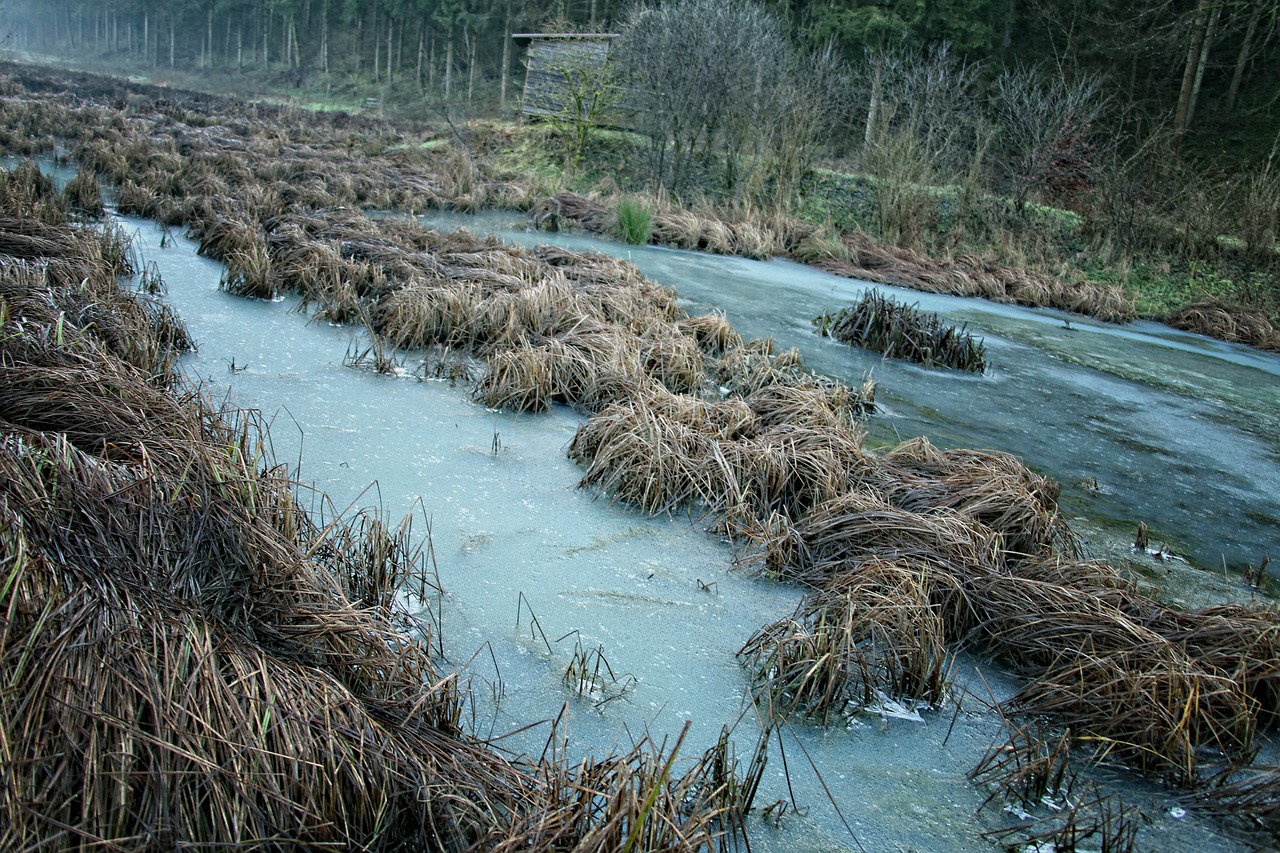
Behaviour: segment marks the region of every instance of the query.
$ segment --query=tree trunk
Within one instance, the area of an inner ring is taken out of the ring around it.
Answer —
[[[324,74],[328,76],[329,70],[329,35],[328,4],[329,0],[324,0],[322,7],[321,40],[320,52],[321,54],[321,67]]]
[[[393,36],[394,20],[389,16],[388,21],[386,49],[386,72],[385,77],[388,84],[392,82],[393,76],[392,72],[393,66]]]
[[[417,52],[416,83],[420,91],[423,86],[423,67],[425,52],[425,22],[420,22]]]
[[[500,108],[505,110],[510,73],[510,49],[512,40],[511,35],[511,5],[509,1],[505,4],[504,24],[502,33],[503,45],[500,79]]]
[[[477,48],[477,42],[478,40],[474,34],[467,32],[467,38],[470,43],[468,75],[468,81],[467,100],[470,105],[473,97],[476,64]]]
[[[1209,15],[1210,0],[1198,0],[1197,10],[1189,42],[1180,93],[1173,126],[1173,142],[1175,150],[1179,150],[1188,125],[1188,116],[1192,99],[1201,44],[1203,43]]]
[[[1006,59],[1013,42],[1013,34],[1018,15],[1018,0],[1010,0],[1002,35],[1000,50],[1000,56],[1002,60]]]
[[[871,94],[864,134],[864,149],[869,148],[875,140],[875,128],[882,97],[882,71],[883,57],[877,57],[874,69]]]
[[[1196,73],[1187,112],[1186,125],[1189,128],[1193,121],[1203,78],[1205,71],[1210,50],[1212,46],[1221,12],[1221,5],[1215,4],[1203,38],[1198,60]]]
[[[169,21],[170,25],[169,32],[169,64],[170,68],[175,68],[176,27],[176,23],[174,15],[171,10]]]
[[[1229,116],[1233,113],[1243,77],[1244,70],[1249,61],[1252,45],[1263,10],[1263,4],[1259,2],[1250,20],[1238,55],[1224,108],[1224,115]]]
[[[454,39],[452,30],[451,28],[447,36],[446,45],[444,71],[444,99],[447,103],[451,94],[452,72],[453,59]]]

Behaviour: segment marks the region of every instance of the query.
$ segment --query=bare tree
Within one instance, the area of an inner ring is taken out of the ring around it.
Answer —
[[[845,89],[837,78],[838,64],[831,53],[806,56],[793,49],[781,18],[761,5],[747,0],[678,0],[655,6],[641,6],[631,14],[615,54],[634,105],[637,127],[649,138],[650,168],[655,182],[678,196],[696,176],[718,171],[726,190],[740,196],[746,192],[788,195],[797,181],[796,172],[811,161],[814,144],[840,110],[833,108]]]
[[[874,182],[879,234],[883,237],[904,245],[920,245],[938,208],[931,187],[965,182],[967,176],[975,173],[988,135],[976,91],[977,67],[956,57],[945,43],[926,50],[899,46],[886,47],[869,52],[857,70],[855,90],[861,98],[858,105],[865,116],[862,155],[864,169]]]
[[[974,148],[975,130],[981,123],[981,110],[975,90],[979,68],[956,57],[945,42],[925,50],[898,46],[877,49],[868,53],[858,71],[858,88],[863,98],[861,105],[865,115],[864,152],[874,154],[876,147],[891,144],[896,137],[909,136],[920,156],[927,158],[932,168],[942,173],[959,174],[970,164]]]
[[[756,123],[759,141],[757,164],[750,191],[756,199],[769,201],[779,207],[784,207],[792,201],[821,147],[849,120],[853,88],[848,70],[829,47],[812,53],[791,50],[784,73],[769,91],[772,102],[758,112]]]
[[[1039,193],[1056,202],[1067,202],[1091,185],[1097,153],[1094,127],[1107,106],[1100,79],[1087,76],[1069,79],[1059,75],[1044,75],[1033,69],[1013,68],[1000,73],[992,87],[991,106],[999,137],[997,164],[1021,212],[1032,193]]]

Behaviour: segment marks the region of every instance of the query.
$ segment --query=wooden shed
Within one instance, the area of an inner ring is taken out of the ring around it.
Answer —
[[[563,115],[566,106],[563,94],[565,87],[565,68],[601,69],[607,60],[612,40],[618,36],[612,33],[519,33],[511,35],[518,45],[527,48],[526,75],[521,111],[528,116],[551,115]]]

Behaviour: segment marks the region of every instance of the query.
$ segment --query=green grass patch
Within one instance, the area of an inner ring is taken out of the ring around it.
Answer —
[[[619,202],[615,210],[617,221],[617,238],[624,242],[636,245],[644,245],[648,243],[652,234],[653,212],[645,202],[633,196],[624,196]]]

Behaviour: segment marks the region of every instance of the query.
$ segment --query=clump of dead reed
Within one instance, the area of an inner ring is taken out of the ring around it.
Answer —
[[[868,379],[856,390],[837,381],[812,373],[805,368],[798,350],[794,349],[778,352],[774,340],[767,338],[732,344],[716,357],[711,359],[708,367],[709,379],[715,383],[721,394],[747,397],[770,386],[783,386],[810,390],[828,399],[827,406],[834,405],[858,418],[874,411],[874,382]]]
[[[757,700],[781,718],[797,710],[828,723],[833,716],[874,709],[890,702],[926,707],[939,705],[945,697],[949,666],[944,627],[930,588],[933,572],[927,565],[906,560],[871,559],[848,566],[804,602],[795,616],[770,625],[753,636],[738,653],[755,677]]]
[[[874,410],[874,384],[869,381],[857,390],[843,384],[813,376],[785,384],[776,383],[762,386],[745,395],[744,399],[756,416],[761,428],[788,426],[834,429],[857,429],[863,418]]]
[[[1231,678],[1207,670],[1168,646],[1107,653],[1072,653],[1029,683],[1012,702],[1013,707],[1025,713],[1048,715],[1074,730],[1082,741],[1093,743],[1099,756],[1114,756],[1183,787],[1196,782],[1199,753],[1205,749],[1235,757],[1247,753],[1255,732],[1254,709]]]
[[[42,174],[37,164],[31,160],[21,160],[12,169],[0,170],[0,207],[7,212],[22,210],[26,217],[47,224],[60,224],[66,217],[65,199],[60,196],[52,179]]]
[[[994,451],[940,450],[923,437],[904,442],[883,455],[879,486],[890,502],[911,511],[925,512],[941,508],[954,509],[1001,534],[1004,552],[1028,557],[1056,553],[1074,554],[1078,547],[1069,528],[1058,512],[1059,484],[1028,469],[1015,457]]]
[[[980,808],[996,800],[1015,802],[1025,809],[1034,809],[1047,799],[1058,804],[1071,799],[1076,778],[1070,767],[1070,731],[1065,732],[1054,742],[1047,741],[1042,733],[1028,726],[1019,726],[1005,719],[1005,724],[1009,734],[1008,739],[989,750],[969,774],[974,783],[991,787],[992,793]]]
[[[554,348],[547,346],[535,347],[526,345],[496,352],[489,358],[486,375],[475,387],[474,396],[489,408],[502,408],[514,411],[544,412],[556,398],[563,399],[563,388],[557,381],[558,375],[568,368],[559,364],[568,354],[563,345]]]
[[[659,199],[641,199],[631,196],[616,198],[609,204],[568,191],[562,191],[536,205],[532,214],[535,225],[543,230],[557,230],[567,223],[572,223],[590,232],[614,236],[626,242],[641,244],[651,242],[678,248],[759,259],[769,259],[795,239],[789,228],[780,229],[774,221],[755,215],[750,211],[740,212],[731,220],[724,219],[722,213],[709,209],[694,210],[676,207]]]
[[[105,212],[105,206],[103,202],[96,174],[81,167],[72,179],[67,182],[63,190],[63,197],[69,209],[82,216],[89,218],[101,218]]]
[[[706,353],[712,356],[721,356],[732,349],[743,346],[744,342],[741,336],[722,314],[713,313],[680,319],[678,325],[681,330],[692,334],[699,347]]]
[[[861,435],[850,428],[838,429],[816,428],[797,425],[769,427],[737,441],[718,443],[710,466],[723,472],[735,483],[735,491],[715,506],[727,519],[736,520],[745,512],[750,519],[767,518],[776,513],[789,517],[798,517],[847,490],[867,464],[861,448]]]
[[[845,491],[819,504],[795,521],[745,531],[747,547],[740,561],[744,566],[759,562],[782,577],[820,586],[852,563],[873,559],[904,559],[928,561],[950,574],[962,577],[973,571],[990,570],[999,558],[997,536],[953,510],[943,509],[920,514],[894,506],[870,490]],[[968,616],[957,623],[967,628],[974,620]]]
[[[1240,343],[1273,352],[1280,352],[1280,330],[1264,312],[1232,305],[1210,297],[1184,307],[1169,318],[1169,324],[1176,328],[1205,335],[1229,342]]]
[[[1140,599],[1130,599],[1125,604],[1126,613],[1135,621],[1187,652],[1198,662],[1232,678],[1256,704],[1260,727],[1273,728],[1280,723],[1280,613],[1275,606],[1222,605],[1191,611],[1182,611],[1153,605]]]
[[[872,289],[864,292],[860,301],[833,314],[824,313],[813,321],[820,336],[832,337],[852,345],[878,352],[887,357],[900,358],[930,367],[941,366],[963,371],[983,373],[986,368],[985,345],[965,330],[942,322],[938,315],[920,311]]]
[[[571,459],[588,466],[579,485],[598,488],[615,500],[633,505],[649,513],[671,512],[683,506],[714,505],[723,500],[724,473],[708,467],[706,460],[711,458],[713,439],[688,425],[663,416],[662,412],[643,399],[628,403],[616,403],[588,420],[576,433],[568,451]]]
[[[711,402],[675,394],[665,389],[651,389],[610,406],[581,425],[569,450],[571,458],[589,466],[580,484],[602,489],[617,500],[638,506],[648,512],[670,512],[679,507],[700,508],[723,518],[766,518],[776,511],[795,516],[847,489],[851,477],[865,466],[859,433],[832,409],[814,425],[771,423],[778,415],[769,396],[744,400],[732,398]],[[811,401],[827,403],[821,396],[810,396]]]

